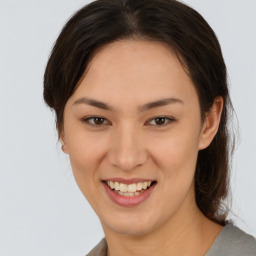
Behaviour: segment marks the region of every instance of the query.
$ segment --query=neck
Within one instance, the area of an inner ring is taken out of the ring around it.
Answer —
[[[186,217],[181,213],[178,214],[169,221],[165,223],[157,229],[144,235],[134,235],[120,234],[112,231],[103,226],[108,246],[108,256],[116,256],[120,255],[133,256],[138,256],[145,255],[149,256],[177,255],[183,256],[188,255],[197,255],[195,256],[205,255],[217,236],[219,234],[223,227],[209,220],[201,213],[199,209],[195,206],[188,211],[186,208]]]

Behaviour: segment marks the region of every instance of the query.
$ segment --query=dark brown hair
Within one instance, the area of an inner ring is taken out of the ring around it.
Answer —
[[[55,111],[56,117],[56,124],[59,134],[63,129],[63,115],[65,104],[77,87],[81,78],[85,73],[86,68],[96,52],[103,46],[115,41],[125,39],[160,41],[170,46],[176,53],[182,65],[193,81],[199,97],[202,119],[209,112],[216,96],[221,96],[224,100],[224,106],[218,132],[209,147],[199,152],[195,176],[196,203],[205,216],[214,221],[223,225],[226,220],[226,209],[222,204],[223,200],[227,197],[229,188],[229,174],[231,151],[231,141],[228,129],[228,118],[233,110],[228,91],[226,69],[219,43],[214,32],[201,15],[189,6],[174,0],[96,0],[79,10],[65,25],[54,46],[45,71],[44,80],[44,98],[49,107]]]

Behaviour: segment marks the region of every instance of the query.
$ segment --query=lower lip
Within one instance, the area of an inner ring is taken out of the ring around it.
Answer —
[[[103,184],[105,188],[107,193],[112,201],[117,204],[121,206],[124,206],[129,207],[138,205],[147,200],[150,196],[152,192],[155,187],[156,183],[154,184],[149,188],[145,191],[139,195],[135,196],[123,196],[116,193],[112,190],[111,191],[110,187],[103,182]]]

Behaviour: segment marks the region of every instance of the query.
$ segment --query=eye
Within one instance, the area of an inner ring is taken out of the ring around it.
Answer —
[[[107,125],[108,123],[106,119],[102,117],[98,116],[91,116],[93,117],[89,117],[81,120],[87,124],[96,128],[101,128],[103,126]]]
[[[158,116],[152,119],[149,119],[151,120],[147,123],[150,123],[154,126],[160,126],[162,127],[167,125],[177,120],[172,117],[160,116]]]

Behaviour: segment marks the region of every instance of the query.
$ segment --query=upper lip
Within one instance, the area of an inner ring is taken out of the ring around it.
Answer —
[[[152,182],[156,180],[151,179],[137,178],[127,179],[121,178],[115,177],[117,178],[112,178],[104,179],[104,181],[110,181],[117,182],[125,184],[130,184],[135,183],[146,182],[150,181]]]

